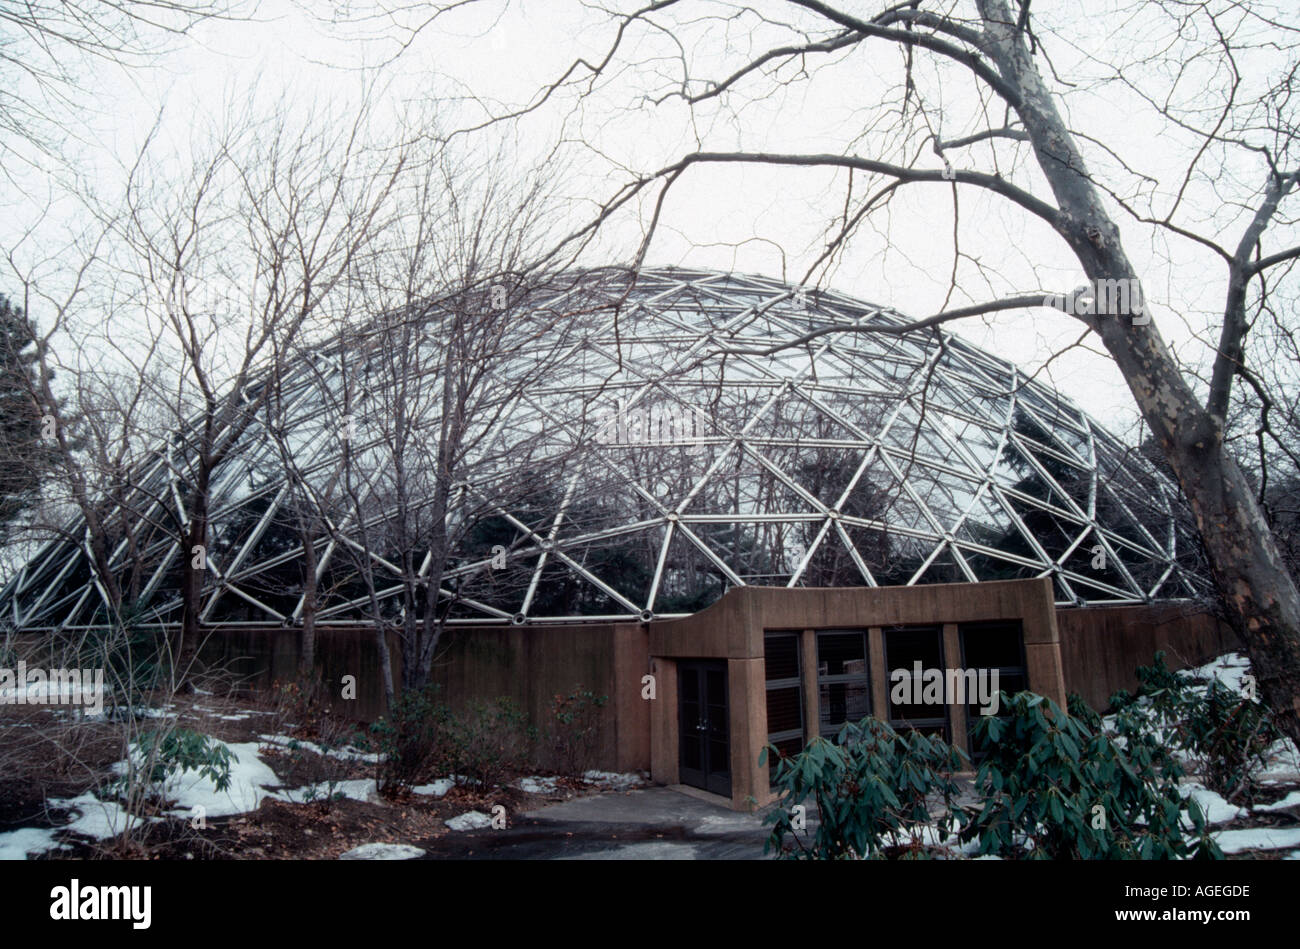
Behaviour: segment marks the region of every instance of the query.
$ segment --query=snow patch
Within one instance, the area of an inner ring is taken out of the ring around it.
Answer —
[[[1227,688],[1237,693],[1242,692],[1242,677],[1250,672],[1250,660],[1236,651],[1224,654],[1204,665],[1180,671],[1179,675],[1203,681],[1216,679]]]
[[[440,798],[446,795],[448,792],[456,783],[454,776],[453,777],[437,779],[431,783],[412,787],[411,790],[414,794],[426,795]]]
[[[331,782],[322,782],[287,791],[270,792],[266,795],[290,803],[305,803],[342,797],[363,802],[374,801],[378,798],[377,785],[375,779],[354,779]]]
[[[1293,780],[1296,775],[1300,773],[1300,755],[1297,751],[1295,744],[1288,738],[1277,739],[1266,751],[1266,764],[1262,772],[1264,779],[1285,780]]]
[[[210,744],[224,747],[230,754],[229,784],[225,790],[218,790],[214,780],[203,773],[189,769],[169,775],[158,790],[172,805],[171,816],[192,816],[199,807],[205,817],[229,816],[257,809],[265,798],[276,796],[265,787],[279,785],[279,780],[274,771],[258,757],[258,743],[228,743],[209,737]],[[70,804],[93,802],[103,808],[114,808],[121,814],[125,814],[115,802],[100,802],[88,793]],[[124,777],[129,771],[128,762],[122,761],[113,765],[113,772]]]
[[[611,788],[615,790],[624,790],[642,786],[645,782],[642,776],[636,773],[617,773],[595,770],[589,770],[583,774],[583,779],[589,783]]]
[[[546,776],[540,777],[530,776],[521,778],[515,783],[516,787],[527,793],[548,793],[556,791],[558,778]]]
[[[143,822],[142,818],[131,815],[115,801],[101,801],[92,793],[88,792],[71,799],[51,799],[48,803],[52,810],[70,810],[76,815],[68,823],[55,827],[54,831],[67,831],[100,840],[111,838]]]
[[[22,828],[11,832],[0,834],[0,860],[26,860],[29,854],[38,855],[53,849],[69,849],[64,845],[57,843],[54,838],[55,829],[43,828]]]
[[[1248,809],[1230,803],[1217,793],[1195,782],[1188,782],[1178,789],[1184,798],[1191,798],[1198,806],[1210,825],[1227,823],[1235,819],[1249,817]],[[1193,825],[1189,817],[1184,814],[1183,826],[1190,829]]]
[[[723,835],[751,830],[758,826],[757,820],[753,815],[741,813],[735,813],[724,815],[710,814],[703,816],[697,830],[700,834],[716,834]]]
[[[346,761],[357,761],[373,764],[378,763],[380,756],[376,753],[368,753],[349,746],[338,749],[324,750],[321,746],[309,741],[281,735],[268,735],[264,734],[259,736],[262,743],[280,746],[291,749],[298,748],[310,751],[318,755],[330,757]]]
[[[416,858],[424,855],[427,851],[410,845],[373,842],[360,845],[340,855],[339,860],[404,860]]]
[[[256,742],[227,744],[217,739],[209,739],[213,743],[226,746],[231,755],[228,787],[220,792],[212,779],[198,772],[189,770],[172,775],[163,783],[162,792],[167,798],[174,801],[174,808],[170,813],[175,816],[188,816],[195,813],[195,809],[201,807],[206,818],[228,816],[256,810],[266,798],[276,796],[266,787],[279,785],[280,781],[273,770],[258,757],[259,746]]]
[[[492,826],[492,819],[489,815],[476,811],[472,811],[443,821],[449,828],[455,831],[462,831],[482,829]]]
[[[1252,809],[1257,812],[1269,812],[1285,810],[1294,807],[1300,807],[1300,790],[1293,790],[1283,798],[1271,804],[1263,805],[1257,805]]]
[[[1214,835],[1214,839],[1225,854],[1234,854],[1249,850],[1267,850],[1300,847],[1300,828],[1254,828],[1223,831]]]

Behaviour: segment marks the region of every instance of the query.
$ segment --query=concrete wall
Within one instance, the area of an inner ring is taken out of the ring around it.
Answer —
[[[543,733],[550,726],[553,697],[581,688],[609,698],[600,715],[600,737],[594,767],[624,771],[649,769],[649,713],[639,695],[641,677],[649,671],[645,629],[637,624],[595,624],[579,626],[527,626],[451,629],[444,639],[445,651],[435,663],[432,680],[442,686],[444,699],[453,709],[464,709],[474,701],[508,696],[517,701]],[[544,741],[538,746],[538,764],[544,768],[556,766]]]
[[[735,589],[710,607],[684,619],[658,622],[456,628],[449,631],[432,674],[452,708],[463,709],[470,701],[510,696],[542,727],[548,726],[552,697],[580,686],[610,697],[601,715],[601,736],[595,766],[615,770],[648,770],[661,783],[678,782],[676,660],[692,658],[727,659],[730,694],[733,807],[768,797],[766,769],[755,764],[767,735],[764,672],[764,631],[801,630],[805,662],[805,721],[817,723],[812,629],[865,628],[870,631],[872,669],[885,670],[879,629],[896,624],[944,624],[949,653],[954,652],[955,622],[1020,618],[1023,625],[1029,686],[1064,706],[1067,689],[1099,709],[1117,688],[1136,688],[1135,666],[1149,663],[1157,649],[1165,650],[1174,669],[1200,663],[1238,646],[1232,632],[1208,615],[1176,604],[1055,610],[1050,579],[1037,580],[879,588],[792,589],[747,587]],[[275,679],[292,680],[296,675],[301,633],[295,629],[234,627],[213,632],[202,658],[237,674],[246,689],[267,689]],[[317,655],[324,679],[337,690],[344,675],[356,675],[359,695],[354,703],[340,703],[339,712],[365,722],[382,715],[384,705],[373,635],[360,628],[318,630]],[[642,676],[655,674],[656,699],[642,698]],[[536,748],[538,767],[552,765],[547,747]],[[884,689],[874,688],[878,715],[883,715]]]
[[[649,710],[640,696],[641,678],[649,672],[646,630],[634,624],[452,628],[446,633],[432,671],[432,681],[442,686],[442,699],[454,710],[465,710],[473,701],[489,702],[501,696],[515,700],[543,734],[550,724],[552,698],[579,688],[609,697],[599,716],[601,736],[592,766],[612,770],[648,770],[650,765]],[[209,668],[228,670],[243,691],[268,690],[275,681],[296,679],[302,632],[293,629],[233,627],[212,631],[200,656]],[[324,681],[339,694],[343,675],[356,675],[357,700],[337,703],[334,711],[361,722],[373,721],[386,711],[374,635],[363,629],[318,629],[316,659]],[[534,749],[538,767],[547,768],[555,764],[544,740]],[[400,682],[401,667],[398,642],[394,636],[389,643],[394,660],[394,680]]]
[[[207,670],[222,675],[229,673],[240,692],[268,691],[277,680],[287,682],[297,679],[301,646],[301,630],[275,627],[227,627],[210,630],[199,653],[199,660]],[[321,628],[316,632],[316,661],[322,679],[335,694],[341,696],[343,676],[356,676],[357,699],[350,701],[339,700],[331,711],[356,721],[370,722],[382,715],[385,708],[379,658],[373,631],[357,628]],[[400,681],[400,661],[396,637],[390,637],[394,681]]]
[[[1113,693],[1121,688],[1133,691],[1137,689],[1136,666],[1150,665],[1157,649],[1165,651],[1167,664],[1174,670],[1199,665],[1224,652],[1243,648],[1230,627],[1193,605],[1159,604],[1150,606],[1069,608],[1056,612],[1066,689],[1080,694],[1094,709],[1102,710]]]

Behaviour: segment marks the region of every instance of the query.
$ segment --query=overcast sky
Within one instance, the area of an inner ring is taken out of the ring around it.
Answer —
[[[111,193],[159,114],[162,149],[183,153],[187,140],[218,124],[240,101],[346,116],[365,88],[378,88],[382,108],[396,114],[412,104],[437,103],[444,129],[470,126],[489,114],[530,101],[577,58],[599,59],[615,33],[610,14],[570,0],[479,3],[439,18],[413,38],[404,30],[428,10],[417,4],[398,21],[370,15],[370,3],[297,3],[269,0],[258,5],[257,21],[204,23],[145,69],[88,61],[74,64],[91,91],[64,147],[81,180]],[[724,76],[753,52],[790,34],[745,15],[731,21],[694,19],[717,6],[698,2],[658,16],[659,30],[638,28],[600,88],[583,99],[568,91],[508,130],[521,167],[557,146],[570,163],[562,187],[574,222],[636,172],[649,171],[695,148],[842,153],[860,135],[863,155],[879,148],[870,130],[886,120],[888,92],[898,84],[901,56],[892,45],[870,45],[790,86],[762,77],[741,86],[726,108],[706,107],[691,115],[680,100],[649,103],[679,77],[683,58],[697,76]],[[1095,173],[1126,194],[1149,193],[1158,207],[1176,192],[1191,141],[1164,123],[1126,83],[1157,96],[1215,98],[1227,79],[1211,63],[1184,62],[1176,83],[1168,63],[1126,69],[1121,82],[1110,65],[1150,56],[1171,42],[1170,24],[1106,0],[1079,17],[1073,4],[1034,4],[1040,35],[1060,76],[1074,83],[1063,102],[1071,123],[1096,141],[1083,141]],[[735,269],[797,279],[821,250],[828,225],[842,208],[847,177],[825,170],[724,167],[692,169],[673,189],[647,263]],[[850,245],[827,280],[835,289],[921,317],[942,307],[953,265],[952,199],[947,185],[917,185],[903,191],[887,212],[871,221]],[[1077,263],[1058,237],[1017,207],[976,189],[961,188],[960,209],[962,251],[954,306],[1036,288],[1067,290],[1083,282]],[[1129,254],[1139,269],[1158,327],[1184,360],[1200,364],[1225,290],[1222,266],[1192,242],[1175,242],[1119,215]],[[54,245],[83,212],[50,186],[46,174],[77,187],[68,170],[21,168],[8,159],[6,246],[13,246],[17,229],[40,223],[20,253]],[[1038,310],[964,322],[955,331],[1030,370],[1080,335],[1081,325],[1065,317]],[[1119,374],[1104,355],[1076,349],[1050,366],[1047,380],[1122,434],[1137,416]],[[1243,212],[1230,203],[1258,188],[1264,170],[1246,161],[1219,180],[1193,180],[1180,214],[1200,227],[1211,221],[1235,242]],[[922,92],[954,122],[942,134],[962,133],[974,101],[966,74],[923,57],[917,69]],[[649,204],[614,219],[588,262],[626,262],[640,238]],[[794,18],[786,3],[757,5],[775,17]],[[1266,53],[1240,64],[1263,75],[1270,63]],[[498,131],[461,143],[470,151],[498,140]],[[1048,195],[1029,164],[1019,180]],[[989,169],[976,149],[958,167]],[[1282,228],[1276,244],[1296,235]]]

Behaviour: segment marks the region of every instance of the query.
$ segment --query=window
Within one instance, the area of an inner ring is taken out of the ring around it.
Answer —
[[[928,735],[936,735],[951,742],[951,732],[946,701],[936,704],[923,701],[923,675],[928,670],[944,670],[942,626],[895,627],[883,630],[886,659],[886,681],[889,692],[889,724],[897,730],[914,729]]]
[[[958,630],[964,668],[987,674],[997,670],[997,690],[1012,695],[1028,688],[1027,668],[1024,653],[1022,624],[1018,621],[959,623]],[[978,696],[967,696],[967,730],[971,761],[977,764],[988,755],[976,747],[975,728],[981,717],[981,709]],[[1007,709],[999,704],[997,715],[1004,718],[1008,715]]]
[[[768,740],[785,756],[797,754],[804,748],[803,698],[800,656],[800,638],[798,632],[768,633],[765,637],[765,670],[768,728]]]
[[[845,722],[857,722],[871,713],[872,709],[866,630],[852,631],[822,631],[817,633],[817,680],[820,735],[833,740]]]

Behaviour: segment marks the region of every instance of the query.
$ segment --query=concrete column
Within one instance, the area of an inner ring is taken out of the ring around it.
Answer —
[[[767,739],[766,691],[763,659],[728,659],[728,694],[730,706],[730,740],[732,807],[738,810],[748,809],[750,797],[760,805],[767,803],[772,797],[769,787],[768,767],[758,765],[758,759]]]
[[[816,631],[811,629],[804,629],[800,637],[803,708],[805,727],[805,744],[813,738],[819,736],[819,704]]]
[[[1025,647],[1028,682],[1029,689],[1051,699],[1064,711],[1067,703],[1059,642],[1045,643],[1026,643]]]
[[[648,652],[648,632],[640,625],[624,624],[614,627],[614,687],[610,702],[612,706],[614,730],[614,755],[618,771],[645,770],[651,769],[651,755],[652,707],[655,702],[662,701],[662,695],[651,701],[642,698],[642,679],[651,668]]]
[[[889,719],[888,708],[888,678],[882,629],[878,626],[871,626],[868,631],[868,645],[870,660],[870,671],[872,706],[873,716],[886,723]]]
[[[657,784],[679,784],[677,669],[675,660],[656,657],[651,659],[651,673],[656,678],[656,697],[651,703],[651,777]]]
[[[963,704],[955,703],[949,707],[948,714],[953,744],[969,755],[970,751],[967,735],[967,720],[966,709]],[[962,655],[957,623],[944,623],[943,629],[944,668],[956,669],[962,665]]]

